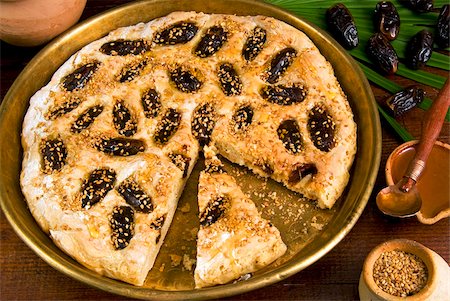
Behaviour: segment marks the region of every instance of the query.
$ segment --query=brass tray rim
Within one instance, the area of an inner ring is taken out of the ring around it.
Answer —
[[[287,263],[274,269],[267,273],[245,281],[202,289],[175,291],[166,291],[150,289],[145,287],[137,287],[99,275],[87,272],[85,268],[72,259],[67,260],[67,254],[56,254],[38,238],[34,236],[32,231],[16,220],[17,213],[5,200],[4,196],[8,190],[0,185],[0,205],[7,219],[18,236],[40,257],[51,266],[60,272],[84,283],[111,293],[142,299],[169,300],[199,300],[236,295],[260,288],[280,281],[300,271],[317,261],[338,244],[353,227],[365,208],[372,191],[378,171],[381,158],[381,127],[374,97],[370,86],[363,72],[350,55],[324,31],[315,25],[278,7],[261,1],[247,0],[234,0],[234,2],[255,5],[267,10],[281,14],[287,19],[295,20],[304,26],[312,28],[321,38],[331,42],[345,61],[351,66],[361,81],[364,91],[369,99],[369,109],[372,114],[375,129],[374,136],[374,154],[371,172],[366,175],[368,189],[360,193],[353,209],[349,212],[341,229],[337,231],[317,253],[308,256],[298,263],[292,262],[295,258],[290,259]],[[5,114],[12,105],[16,91],[20,89],[20,85],[34,69],[40,58],[47,52],[79,33],[88,30],[92,25],[100,20],[107,19],[121,10],[131,10],[138,7],[144,3],[157,3],[172,2],[169,0],[141,0],[116,7],[89,18],[75,26],[52,41],[45,47],[30,61],[11,86],[0,106],[0,125],[2,125]]]

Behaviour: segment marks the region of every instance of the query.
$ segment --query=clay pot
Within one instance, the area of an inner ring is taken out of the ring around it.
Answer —
[[[436,300],[446,300],[450,294],[450,287],[447,280],[450,279],[450,269],[447,263],[443,258],[433,251],[417,242],[405,239],[396,239],[385,242],[379,245],[372,250],[366,258],[364,263],[362,272],[360,277],[359,288],[359,294],[361,301],[366,301],[370,300],[377,301],[413,301]],[[375,282],[373,278],[373,268],[375,261],[379,258],[382,253],[394,250],[402,251],[416,255],[425,263],[428,271],[428,279],[426,285],[417,293],[411,296],[403,297],[394,296],[383,291]]]
[[[44,43],[66,30],[78,21],[86,4],[86,0],[21,0],[11,1],[0,0],[0,39],[17,46],[36,46]]]
[[[448,168],[450,151],[450,145],[439,141],[436,141],[429,158],[423,174],[416,185],[422,198],[422,206],[420,210],[417,214],[417,218],[421,223],[428,224],[433,224],[442,219],[450,216],[450,190],[448,181],[450,169]],[[399,164],[403,160],[399,157],[404,155],[405,153],[418,145],[419,140],[414,140],[402,144],[395,149],[390,155],[386,163],[385,172],[387,185],[393,185],[400,179],[394,179],[402,176],[406,168],[406,164]]]

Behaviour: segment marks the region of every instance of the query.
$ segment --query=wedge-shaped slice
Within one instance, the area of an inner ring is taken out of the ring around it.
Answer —
[[[111,163],[111,173],[115,169],[115,181],[99,202],[83,209],[81,203],[76,197],[79,192],[74,192],[72,208],[65,208],[69,205],[52,200],[43,201],[33,208],[33,213],[39,220],[46,219],[49,226],[49,232],[56,245],[84,265],[100,274],[137,285],[143,285],[148,272],[152,267],[169,228],[181,193],[186,180],[182,175],[191,171],[193,164],[186,167],[186,172],[172,163],[168,157],[151,154],[145,154],[131,163],[129,168],[119,169],[117,164]],[[83,186],[87,193],[100,187],[102,178],[94,181],[93,185],[89,186],[89,182]],[[82,172],[79,167],[73,173]],[[55,183],[55,190],[59,187]]]
[[[198,200],[199,205],[200,229],[198,233],[197,252],[197,265],[195,271],[195,283],[198,288],[227,283],[245,274],[254,272],[268,265],[284,254],[287,248],[283,242],[278,229],[260,215],[254,203],[245,195],[237,184],[235,179],[223,170],[221,162],[207,146],[205,149],[206,169],[200,173]]]

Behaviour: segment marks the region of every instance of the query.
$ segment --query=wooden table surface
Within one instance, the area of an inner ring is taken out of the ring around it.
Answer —
[[[388,239],[403,238],[415,240],[434,250],[448,262],[450,261],[450,226],[448,217],[433,225],[423,225],[414,218],[402,219],[394,219],[381,215],[375,204],[375,193],[385,185],[384,170],[386,160],[391,151],[402,142],[382,119],[382,158],[374,191],[362,215],[352,230],[334,249],[313,265],[283,281],[255,291],[229,298],[224,300],[358,300],[358,281],[364,259],[372,248]],[[0,220],[0,266],[1,270],[0,293],[0,300],[126,300],[126,298],[110,294],[91,287],[62,274],[51,267],[42,260],[22,242],[14,232],[1,211]],[[15,79],[28,62],[42,47],[20,48],[1,42],[1,96],[2,100]],[[414,137],[420,137],[424,111],[415,109],[398,120]],[[81,19],[100,13],[105,10],[130,1],[124,0],[95,0],[88,3]],[[445,123],[438,140],[450,143],[450,123]],[[390,94],[372,84],[376,100],[380,101]],[[389,78],[402,86],[408,86],[414,82],[397,76],[393,76]],[[439,91],[429,87],[424,87],[430,98],[434,99]],[[428,71],[448,77],[447,71],[428,68]]]

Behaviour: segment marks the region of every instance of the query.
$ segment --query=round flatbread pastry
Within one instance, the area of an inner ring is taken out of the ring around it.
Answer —
[[[209,144],[220,155],[237,164],[244,165],[260,176],[269,177],[315,201],[322,208],[331,208],[346,187],[356,148],[356,127],[350,107],[330,65],[307,36],[300,31],[278,20],[262,16],[240,16],[186,12],[175,12],[167,16],[113,31],[106,36],[87,45],[69,58],[55,73],[49,83],[32,97],[23,123],[22,142],[24,152],[21,187],[33,216],[59,247],[82,264],[101,274],[137,285],[143,285],[148,272],[152,267],[172,220],[180,195],[203,147]]]

